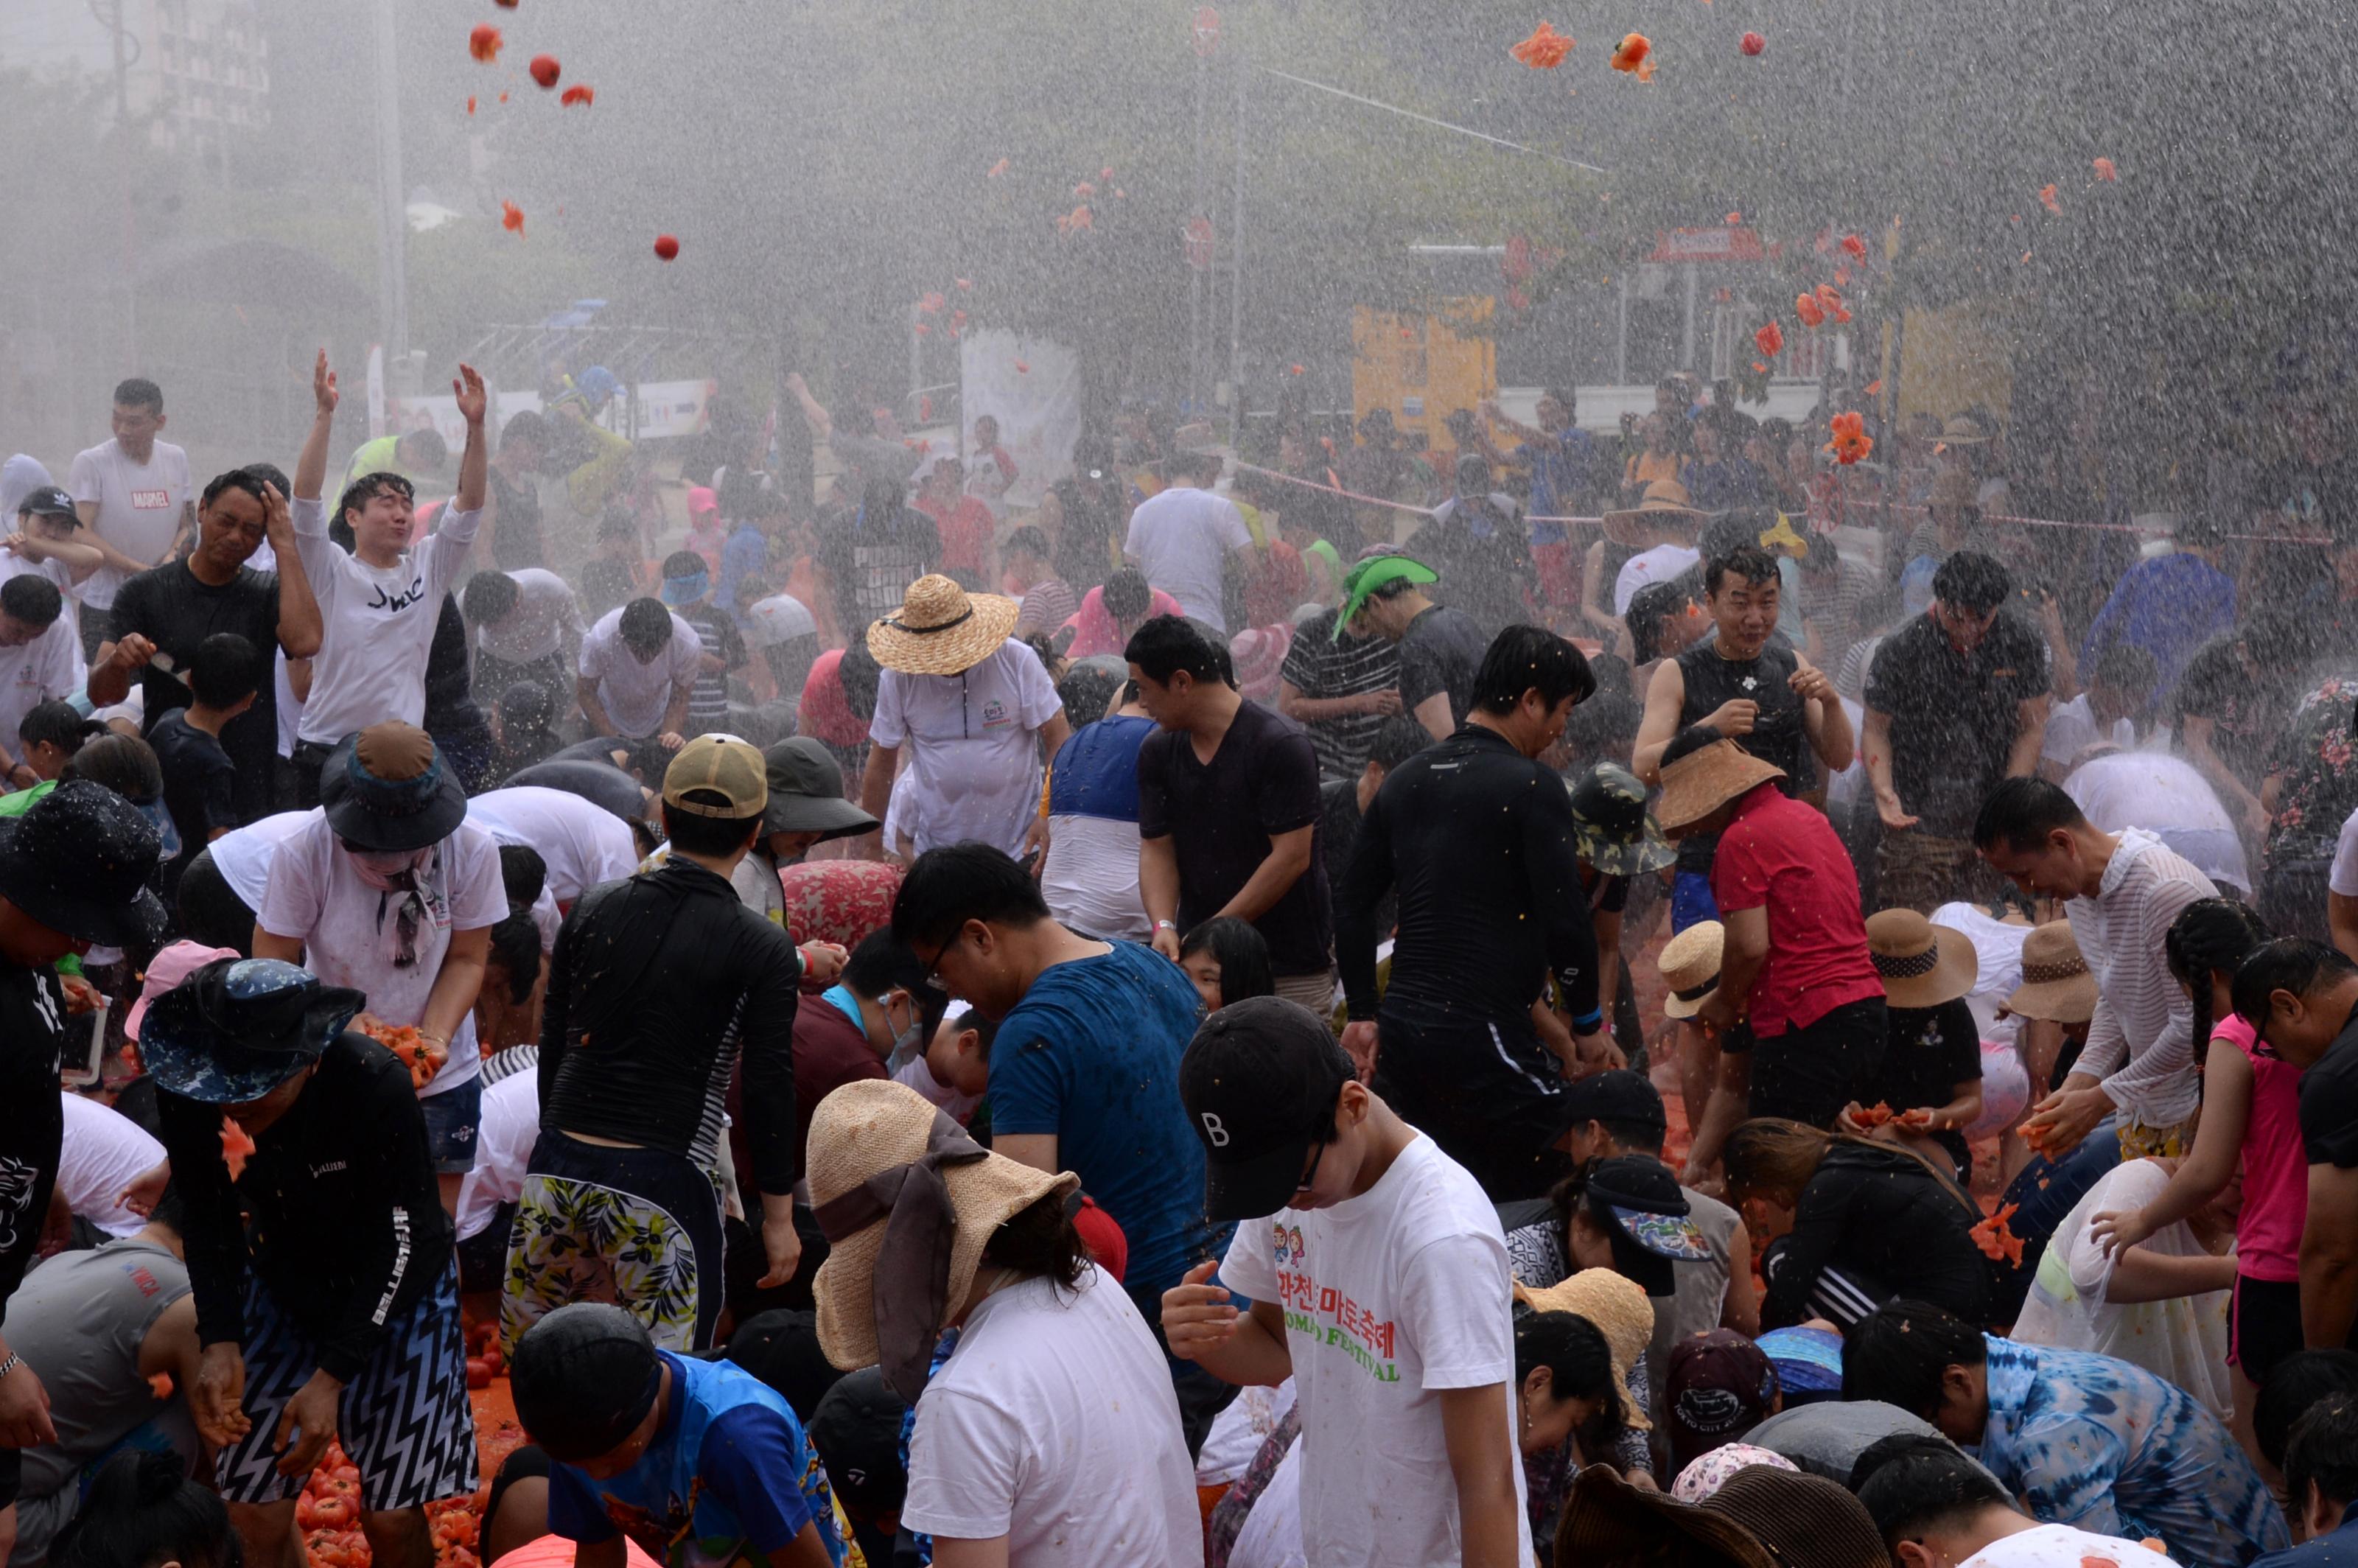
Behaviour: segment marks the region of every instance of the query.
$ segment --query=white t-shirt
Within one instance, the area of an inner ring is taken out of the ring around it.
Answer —
[[[518,1201],[532,1152],[538,1135],[540,1116],[536,1071],[515,1071],[482,1091],[474,1164],[462,1182],[455,1214],[456,1239],[464,1242],[488,1228],[499,1206]]]
[[[275,814],[227,833],[208,845],[214,864],[230,888],[249,909],[260,909],[279,845],[324,816],[321,807],[309,810]]]
[[[1201,1564],[1204,1532],[1189,1457],[1165,1357],[1129,1296],[1092,1265],[1073,1290],[1033,1277],[986,1297],[968,1315],[954,1350],[918,1400],[911,1443],[903,1524],[937,1537],[982,1541],[1006,1534],[1011,1568],[1095,1568],[1113,1564]]]
[[[27,643],[0,649],[0,742],[11,755],[19,755],[22,744],[17,729],[25,716],[44,701],[61,700],[82,690],[87,681],[87,669],[73,616],[61,612],[59,619]]]
[[[485,654],[515,665],[543,660],[579,642],[586,633],[573,589],[557,574],[540,568],[523,568],[506,573],[519,589],[515,609],[497,627],[486,625],[477,629],[477,647]]]
[[[2094,1533],[2061,1524],[2046,1524],[1999,1540],[1963,1563],[1959,1568],[2084,1568],[2091,1558],[2122,1568],[2178,1568],[2175,1560],[2137,1542]]]
[[[1225,632],[1222,569],[1228,554],[1250,546],[1253,538],[1238,507],[1226,498],[1195,486],[1174,486],[1141,503],[1132,514],[1124,546],[1125,555],[1134,560],[1151,586],[1169,593],[1180,604],[1184,614]]]
[[[1050,817],[1050,844],[1040,888],[1054,918],[1069,928],[1108,940],[1151,941],[1153,927],[1143,908],[1139,880],[1139,827],[1135,821],[1065,814]]]
[[[2091,709],[2089,695],[2084,693],[2070,701],[2052,706],[2041,743],[2041,759],[2068,768],[2087,748],[2106,738],[2125,752],[2133,750],[2137,742],[2135,723],[2126,718],[2116,721],[2108,736],[2101,736]]]
[[[636,841],[629,827],[611,813],[578,795],[542,786],[508,786],[469,798],[467,820],[490,833],[497,844],[529,847],[540,854],[546,867],[548,892],[557,904],[568,906],[591,887],[633,874],[639,863]]]
[[[1308,1568],[1310,1561],[1305,1547],[1301,1494],[1304,1444],[1297,1437],[1272,1471],[1262,1491],[1255,1498],[1228,1554],[1228,1568]]]
[[[109,545],[133,559],[157,564],[169,546],[195,491],[185,449],[157,439],[146,464],[135,464],[124,456],[118,441],[112,439],[77,454],[66,486],[76,503],[97,503],[93,531]],[[82,582],[81,600],[91,608],[108,609],[128,574],[103,566]]]
[[[1626,615],[1629,602],[1640,589],[1654,583],[1669,581],[1700,561],[1698,549],[1674,544],[1662,544],[1630,557],[1620,569],[1616,580],[1614,593],[1616,616]]]
[[[2331,892],[2348,897],[2358,896],[2358,811],[2353,811],[2340,829],[2336,851],[2329,874],[2329,889]]]
[[[419,925],[414,964],[395,968],[393,897],[365,884],[321,813],[281,843],[270,866],[268,888],[257,911],[257,925],[274,935],[300,937],[305,943],[305,966],[329,985],[352,988],[367,994],[369,1011],[391,1025],[418,1024],[455,932],[489,928],[509,913],[494,840],[483,828],[464,823],[440,844],[420,883],[430,918]],[[448,1062],[420,1093],[430,1098],[479,1076],[480,1062],[471,1008],[453,1033]]]
[[[1015,855],[1039,805],[1043,772],[1033,734],[1063,710],[1061,701],[1044,666],[1032,649],[1011,638],[982,662],[957,676],[914,676],[887,668],[881,673],[870,738],[878,746],[894,748],[912,742],[906,827],[919,853],[934,846],[977,838]]]
[[[146,1220],[117,1201],[131,1182],[166,1160],[164,1146],[128,1118],[107,1106],[70,1092],[63,1092],[64,1131],[55,1186],[70,1213],[116,1238],[126,1237],[144,1227]]]
[[[2143,827],[2214,881],[2250,891],[2255,884],[2235,824],[2220,803],[2211,784],[2191,763],[2163,751],[2140,751],[2096,756],[2074,770],[2061,786],[2099,830],[2114,834],[2131,827]]]
[[[323,637],[297,732],[303,741],[332,745],[349,734],[392,719],[420,726],[425,716],[425,674],[444,598],[456,581],[479,526],[481,513],[442,509],[436,530],[384,570],[372,568],[329,540],[327,503],[297,497],[289,506],[297,550],[323,618]]]
[[[1411,1568],[1459,1563],[1463,1550],[1440,1411],[1442,1390],[1498,1384],[1509,1453],[1515,1451],[1510,1268],[1497,1212],[1471,1175],[1420,1134],[1368,1192],[1326,1209],[1293,1210],[1239,1224],[1219,1272],[1223,1283],[1248,1297],[1282,1306],[1302,1414],[1303,1536],[1312,1563]],[[1512,1464],[1519,1524],[1525,1497],[1522,1466]],[[1522,1563],[1533,1562],[1526,1530],[1520,1530]]]
[[[620,628],[624,608],[617,608],[600,618],[590,629],[581,643],[578,667],[579,676],[595,682],[599,699],[620,736],[643,740],[657,734],[676,687],[693,684],[699,672],[702,643],[696,631],[676,613],[671,615],[672,637],[667,648],[644,664],[622,643]]]

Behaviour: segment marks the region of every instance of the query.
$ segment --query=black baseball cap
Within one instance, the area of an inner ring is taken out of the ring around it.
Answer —
[[[1206,1217],[1215,1222],[1264,1217],[1292,1205],[1314,1144],[1331,1137],[1337,1096],[1357,1073],[1324,1021],[1296,1003],[1266,995],[1241,1000],[1212,1013],[1200,1026],[1180,1064],[1179,1087],[1185,1110],[1206,1154]]]
[[[1675,1263],[1710,1260],[1711,1251],[1674,1173],[1660,1160],[1645,1154],[1630,1154],[1593,1162],[1582,1176],[1582,1208],[1606,1230],[1612,1242],[1616,1271],[1637,1281],[1650,1298],[1669,1297],[1675,1292]]]
[[[1563,1099],[1573,1127],[1591,1121],[1651,1128],[1658,1141],[1667,1132],[1667,1114],[1661,1095],[1642,1073],[1618,1068],[1574,1082]]]
[[[611,1453],[629,1438],[653,1407],[660,1385],[661,1363],[652,1338],[636,1318],[621,1307],[606,1303],[575,1303],[548,1313],[521,1336],[510,1363],[511,1390],[519,1421],[530,1439],[558,1462],[578,1464]]]
[[[77,515],[75,505],[70,495],[62,489],[53,486],[43,486],[29,492],[19,503],[19,513],[72,517]]]
[[[820,1400],[806,1425],[809,1441],[817,1453],[834,1491],[852,1512],[872,1518],[898,1511],[905,1498],[908,1477],[900,1445],[903,1420],[909,1408],[885,1383],[880,1368],[871,1367],[844,1376]]]

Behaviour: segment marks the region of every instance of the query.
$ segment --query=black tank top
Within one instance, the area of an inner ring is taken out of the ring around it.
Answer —
[[[1683,679],[1684,699],[1679,720],[1682,729],[1703,721],[1729,700],[1750,700],[1759,708],[1750,734],[1728,737],[1741,749],[1786,771],[1778,788],[1790,797],[1814,788],[1818,774],[1804,722],[1805,704],[1788,684],[1799,663],[1790,646],[1772,639],[1754,659],[1737,661],[1720,655],[1714,637],[1701,641],[1675,656]],[[1690,837],[1681,841],[1678,864],[1681,870],[1708,871],[1716,839]]]

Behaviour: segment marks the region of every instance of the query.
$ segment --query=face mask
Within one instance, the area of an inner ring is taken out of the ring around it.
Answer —
[[[406,874],[423,870],[433,853],[431,847],[425,849],[411,851],[373,851],[352,849],[347,851],[363,883],[380,891],[393,891],[395,881]]]

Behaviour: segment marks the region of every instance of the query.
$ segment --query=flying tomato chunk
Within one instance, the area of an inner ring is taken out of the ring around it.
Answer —
[[[472,28],[469,36],[469,49],[471,56],[477,62],[491,63],[496,59],[503,42],[503,36],[499,28],[488,23],[480,23]]]
[[[503,214],[502,219],[503,226],[509,231],[521,235],[524,230],[524,215],[521,209],[513,201],[502,200]]]
[[[477,101],[475,97],[471,95],[466,101],[466,111],[470,116],[475,114],[477,107]]]
[[[2117,180],[2117,170],[2113,159],[2106,157],[2096,157],[2092,161],[2092,167],[2095,178],[2101,182],[2114,182]]]
[[[1030,368],[1027,362],[1019,359],[1014,362],[1013,367],[1018,374],[1028,374]]]
[[[659,233],[654,243],[654,252],[658,258],[666,262],[676,259],[679,253],[680,245],[676,237],[669,233]]]
[[[1825,318],[1824,312],[1812,294],[1804,293],[1797,297],[1796,303],[1797,315],[1804,327],[1816,328],[1823,324]]]
[[[1644,34],[1633,32],[1625,36],[1610,58],[1609,64],[1613,70],[1626,73],[1637,73],[1650,56],[1652,45]]]
[[[995,178],[1006,173],[1010,166],[1010,159],[1002,157],[986,172],[986,178]]]
[[[545,53],[534,56],[528,63],[528,72],[543,90],[554,89],[561,74],[561,66],[555,56]]]
[[[1773,359],[1779,353],[1784,345],[1781,329],[1774,320],[1766,323],[1755,332],[1755,341],[1764,358]]]
[[[243,1126],[233,1118],[224,1113],[220,1137],[224,1162],[233,1183],[241,1178],[248,1158],[256,1150],[254,1141]]]
[[[1766,40],[1763,35],[1756,31],[1747,31],[1740,38],[1739,49],[1746,57],[1758,57],[1765,51]]]
[[[589,84],[576,84],[567,88],[560,96],[560,103],[564,106],[590,106],[594,102],[594,91]]]
[[[1866,244],[1862,237],[1855,233],[1845,234],[1841,243],[1843,249],[1855,258],[1865,259],[1866,253]]]
[[[1509,56],[1531,69],[1552,70],[1559,66],[1567,56],[1574,42],[1570,37],[1556,32],[1550,22],[1541,21],[1529,37],[1510,48]]]
[[[2057,185],[2050,183],[2040,189],[2038,196],[2043,206],[2050,212],[2061,215],[2061,210],[2057,193]]]

